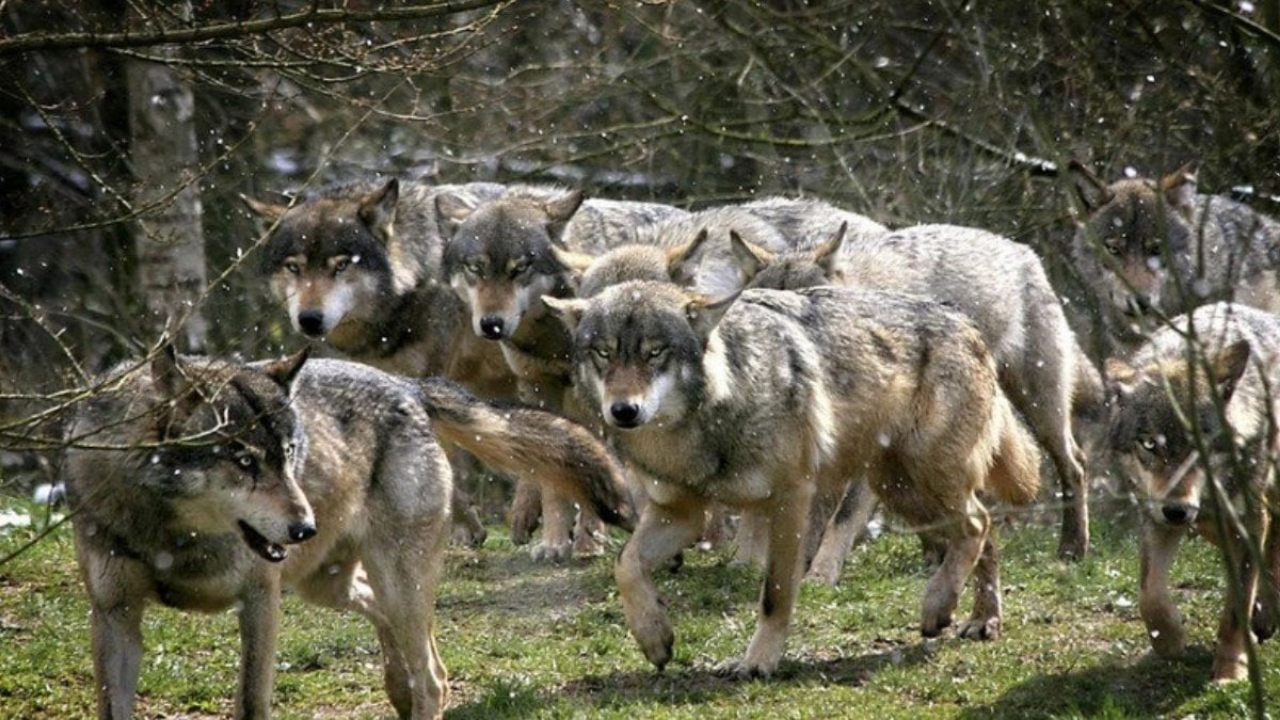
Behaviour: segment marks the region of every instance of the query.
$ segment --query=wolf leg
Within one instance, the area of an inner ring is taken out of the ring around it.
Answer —
[[[924,596],[921,631],[925,637],[934,637],[951,624],[953,613],[964,585],[979,560],[985,546],[990,529],[990,518],[986,510],[976,498],[971,496],[965,505],[963,513],[955,524],[944,530],[951,535],[943,561],[929,582]]]
[[[1259,575],[1259,568],[1252,558],[1248,547],[1249,539],[1230,534],[1223,542],[1228,561],[1238,574],[1224,594],[1225,605],[1219,624],[1212,677],[1217,684],[1247,678],[1248,668],[1245,646],[1249,639],[1251,613],[1256,597]]]
[[[143,650],[141,625],[148,582],[135,561],[85,547],[80,536],[82,525],[78,523],[75,528],[77,534],[76,553],[91,606],[92,650],[99,719],[132,718]]]
[[[1144,517],[1142,524],[1142,539],[1140,563],[1140,580],[1139,611],[1144,621],[1153,650],[1160,656],[1169,657],[1180,655],[1185,647],[1185,632],[1183,628],[1181,615],[1173,602],[1169,592],[1169,571],[1180,540],[1185,533],[1185,529],[1159,526]]]
[[[241,595],[239,618],[241,645],[240,680],[236,718],[268,718],[270,714],[275,662],[275,649],[279,626],[281,592],[279,574],[273,570],[266,573],[264,578]]]
[[[1280,525],[1265,509],[1262,513],[1262,522],[1266,525],[1263,535],[1261,575],[1259,579],[1258,600],[1255,606],[1251,624],[1253,631],[1259,640],[1264,640],[1274,636],[1280,624]]]
[[[743,678],[771,676],[776,670],[783,654],[802,574],[804,540],[814,495],[814,487],[811,481],[802,483],[784,495],[769,515],[768,553],[765,578],[763,583],[757,627],[744,657],[739,661],[730,661],[721,666],[721,672]]]
[[[859,479],[851,483],[834,515],[825,527],[819,547],[808,571],[807,578],[833,586],[838,582],[843,565],[855,541],[865,530],[878,503],[876,497],[865,480]]]
[[[518,478],[515,482],[515,489],[510,512],[510,536],[513,543],[517,545],[524,545],[530,542],[533,534],[539,525],[542,509],[542,497],[541,490],[536,483]]]
[[[482,522],[471,497],[458,482],[452,487],[451,500],[453,523],[452,535],[458,543],[467,547],[478,548],[482,546],[487,538],[487,531]]]
[[[365,613],[376,623],[384,657],[384,682],[389,697],[399,716],[416,720],[434,719],[442,715],[447,696],[447,674],[438,654],[434,638],[434,606],[439,574],[443,561],[445,530],[443,520],[421,523],[413,532],[416,542],[380,534],[367,545],[363,560],[375,599],[373,612]],[[399,535],[407,524],[392,523]]]
[[[706,499],[685,495],[680,501],[669,504],[647,503],[635,532],[622,551],[614,571],[628,625],[646,658],[661,671],[673,656],[674,632],[660,600],[652,576],[655,567],[665,565],[700,536],[705,522]]]
[[[1089,541],[1088,493],[1083,454],[1076,440],[1072,424],[1072,404],[1075,370],[1069,359],[1077,358],[1075,354],[1064,351],[1034,353],[1016,370],[1006,370],[1000,379],[1010,386],[1007,395],[1026,422],[1028,428],[1037,442],[1050,456],[1061,490],[1062,518],[1057,555],[1064,559],[1079,560],[1086,555]],[[1060,346],[1051,338],[1040,338],[1041,347],[1052,349]],[[1032,328],[1032,335],[1043,335]]]
[[[731,564],[735,566],[752,566],[764,568],[768,551],[768,519],[760,509],[750,508],[741,512],[738,528],[733,541],[735,549]]]
[[[957,634],[962,638],[974,640],[993,640],[998,638],[1001,632],[1002,612],[1002,596],[998,566],[999,556],[992,529],[988,535],[973,575],[974,599],[973,613],[969,619],[961,623],[957,629]]]
[[[542,535],[540,541],[530,549],[530,554],[535,561],[550,562],[559,562],[569,559],[572,553],[571,529],[573,524],[573,506],[569,498],[552,488],[548,487],[541,490],[542,508]]]
[[[591,508],[586,506],[580,506],[573,534],[574,538],[572,552],[574,557],[581,558],[598,557],[604,554],[604,545],[601,540],[605,532],[605,524]]]

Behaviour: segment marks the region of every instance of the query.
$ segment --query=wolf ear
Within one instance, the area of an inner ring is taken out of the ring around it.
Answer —
[[[392,237],[398,201],[399,189],[398,179],[392,178],[381,188],[371,193],[361,200],[358,211],[359,218],[377,235],[385,241]]]
[[[571,282],[575,285],[575,289],[582,277],[590,267],[596,258],[589,254],[572,251],[552,243],[551,248],[552,256],[557,264],[570,275]]]
[[[708,238],[710,232],[704,227],[691,241],[670,249],[666,252],[668,275],[673,282],[682,285],[691,285],[695,279],[697,267],[697,261],[701,256],[701,249]]]
[[[748,242],[736,230],[730,230],[730,247],[733,263],[739,273],[738,283],[739,287],[748,285],[757,274],[776,261],[777,257],[774,253]]]
[[[476,209],[478,204],[473,197],[462,193],[446,192],[435,196],[434,203],[437,225],[442,238],[448,239],[453,237],[461,223],[467,219]]]
[[[270,362],[264,368],[264,373],[286,391],[290,391],[294,380],[307,360],[311,351],[312,346],[308,345],[294,355]]]
[[[154,384],[163,397],[168,400],[178,400],[186,396],[190,391],[192,384],[182,369],[180,362],[172,342],[166,340],[156,353],[151,362],[151,371]]]
[[[1249,341],[1241,339],[1224,348],[1215,360],[1212,370],[1214,383],[1224,402],[1230,401],[1241,377],[1247,368],[1251,352]]]
[[[549,201],[544,205],[549,221],[546,229],[554,244],[558,244],[562,242],[565,229],[568,223],[581,206],[585,198],[584,193],[579,189],[575,189]]]
[[[284,215],[288,209],[286,206],[277,205],[257,200],[241,193],[239,196],[242,202],[255,214],[269,221],[274,222]]]
[[[1194,216],[1195,202],[1198,186],[1196,171],[1196,163],[1193,161],[1186,164],[1174,172],[1161,179],[1160,188],[1164,195],[1165,202],[1184,217],[1189,220]]]
[[[573,298],[557,298],[545,294],[542,299],[553,315],[558,316],[572,334],[576,332],[577,326],[588,306],[590,301]]]
[[[1139,371],[1120,358],[1113,357],[1107,359],[1104,364],[1104,374],[1106,378],[1108,395],[1113,400],[1119,400],[1131,394],[1136,389],[1139,377]]]
[[[741,294],[742,290],[738,290],[728,295],[719,299],[704,295],[693,296],[685,307],[686,317],[695,333],[701,340],[704,347],[712,333],[728,310]]]
[[[1105,182],[1100,179],[1081,162],[1073,157],[1068,164],[1068,170],[1078,197],[1089,212],[1093,212],[1109,202],[1114,198],[1114,193]]]
[[[838,258],[838,252],[842,245],[848,229],[848,222],[844,221],[832,237],[814,250],[814,261],[830,279],[835,269],[835,263]]]

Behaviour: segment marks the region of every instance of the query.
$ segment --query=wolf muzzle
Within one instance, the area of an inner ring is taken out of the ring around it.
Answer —
[[[324,315],[323,311],[317,310],[305,310],[298,313],[297,322],[300,330],[309,337],[318,338],[324,334]]]

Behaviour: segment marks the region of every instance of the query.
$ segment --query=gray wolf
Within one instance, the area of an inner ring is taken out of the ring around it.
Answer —
[[[398,715],[408,718],[440,717],[446,698],[446,675],[433,639],[434,597],[449,528],[451,471],[435,436],[446,436],[489,461],[547,483],[601,482],[602,514],[629,525],[618,468],[607,451],[581,426],[537,410],[489,406],[447,381],[402,379],[364,365],[335,360],[306,360],[306,355],[248,365],[215,359],[180,357],[167,348],[151,360],[123,364],[97,383],[67,425],[63,475],[74,523],[76,554],[92,609],[92,646],[100,717],[130,717],[143,653],[141,628],[144,606],[154,602],[189,611],[214,612],[238,606],[242,641],[237,717],[269,716],[281,587],[290,587],[311,603],[359,613],[374,623],[383,651],[386,690]]]
[[[435,186],[422,182],[403,182],[394,178],[361,180],[322,188],[300,198],[290,207],[244,198],[245,203],[274,227],[262,250],[262,270],[276,299],[286,306],[293,328],[350,358],[390,372],[420,377],[445,376],[461,383],[483,397],[513,399],[517,396],[515,384],[498,350],[471,335],[465,309],[445,286],[442,266],[443,242],[438,232],[434,198],[439,192],[494,198],[504,190],[503,186],[486,183]],[[486,532],[460,485],[456,487],[455,517],[469,545],[482,545]]]
[[[1275,394],[1280,382],[1280,318],[1245,306],[1220,303],[1201,307],[1161,328],[1128,360],[1108,359],[1107,373],[1114,395],[1111,441],[1139,500],[1141,527],[1140,609],[1154,651],[1161,656],[1178,656],[1184,649],[1187,634],[1169,591],[1169,572],[1179,542],[1193,527],[1221,547],[1231,567],[1212,670],[1214,681],[1229,681],[1247,676],[1245,645],[1250,626],[1260,639],[1274,634],[1278,617],[1277,595],[1280,591],[1280,534],[1271,512],[1280,498],[1275,479],[1280,402]]]
[[[560,262],[572,275],[579,297],[591,297],[607,286],[630,280],[668,280],[713,294],[726,294],[740,289],[748,282],[729,235],[734,233],[752,246],[776,253],[810,247],[818,240],[828,238],[843,225],[852,242],[874,238],[888,231],[885,227],[866,217],[846,211],[820,200],[772,197],[743,204],[715,206],[680,218],[673,218],[641,228],[636,243],[618,246],[601,253],[556,252]]]
[[[562,323],[547,313],[542,296],[567,297],[573,294],[567,273],[553,256],[553,248],[590,252],[636,240],[637,229],[661,219],[685,215],[684,211],[662,204],[584,198],[582,191],[540,186],[513,186],[497,197],[481,199],[468,192],[442,192],[435,194],[435,212],[444,242],[443,275],[469,313],[474,336],[497,345],[515,378],[521,400],[577,417],[570,392],[570,340]],[[580,513],[576,532],[571,533],[572,509],[566,499],[544,489],[541,500],[543,525],[541,541],[531,549],[536,559],[560,560],[571,556],[598,556],[603,549],[597,537],[600,522],[587,511]]]
[[[856,289],[823,287],[797,292],[753,290],[722,300],[709,300],[670,283],[633,281],[610,287],[590,299],[546,299],[575,332],[575,386],[603,421],[611,441],[648,495],[637,527],[614,568],[628,625],[648,660],[661,669],[671,658],[674,636],[650,574],[700,537],[708,504],[716,500],[769,518],[768,556],[757,629],[744,657],[722,668],[738,676],[770,676],[782,655],[801,575],[801,546],[814,496],[837,499],[852,476],[868,474],[871,486],[891,510],[945,538],[948,554],[925,593],[921,629],[931,637],[948,625],[968,575],[975,576],[973,616],[958,627],[960,636],[989,639],[998,636],[1001,616],[997,560],[987,511],[976,495],[982,488],[1009,502],[1024,503],[1036,496],[1039,454],[997,386],[995,366],[977,331],[964,317],[926,300]]]
[[[1135,348],[1146,331],[1161,321],[1208,303],[1228,300],[1270,311],[1280,311],[1280,289],[1276,273],[1280,260],[1280,223],[1232,199],[1199,193],[1194,164],[1188,164],[1158,180],[1132,176],[1107,185],[1076,160],[1070,164],[1070,177],[1087,215],[1078,222],[1072,245],[1073,260],[1084,282],[1096,291],[1103,350],[1108,354]]]
[[[999,235],[975,228],[946,225],[921,225],[892,231],[874,238],[848,241],[843,230],[785,253],[773,253],[735,237],[736,256],[750,287],[796,289],[828,283],[917,295],[937,300],[966,314],[976,326],[995,359],[1002,388],[1054,465],[1061,486],[1063,509],[1058,555],[1067,558],[1083,558],[1088,548],[1088,508],[1083,456],[1073,430],[1072,413],[1079,405],[1101,404],[1103,392],[1097,369],[1086,358],[1071,329],[1038,255],[1031,249]],[[836,581],[845,550],[860,527],[837,522],[824,534],[826,547],[819,549],[811,574],[828,582]],[[870,511],[849,508],[836,519],[859,519]]]

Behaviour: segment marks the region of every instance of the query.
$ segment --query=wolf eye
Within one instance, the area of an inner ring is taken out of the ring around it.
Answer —
[[[1121,254],[1122,249],[1119,245],[1107,244],[1103,246],[1109,254],[1113,256],[1117,256]]]
[[[1158,438],[1148,435],[1142,435],[1137,440],[1137,445],[1143,450],[1150,453],[1154,453],[1161,443],[1160,443]]]
[[[347,269],[350,266],[351,262],[349,258],[342,258],[334,263],[334,273],[340,273]]]
[[[294,275],[300,274],[300,266],[297,262],[289,261],[284,263],[284,268],[289,272]]]
[[[238,466],[247,471],[252,472],[256,472],[257,464],[256,458],[251,454],[247,452],[242,452],[236,456],[236,462]]]
[[[667,353],[668,348],[664,346],[651,348],[648,352],[648,358],[651,360],[655,360],[663,356]]]
[[[482,272],[482,268],[479,263],[473,262],[469,262],[464,265],[464,269],[470,274],[474,276],[480,276]]]
[[[605,360],[609,359],[610,355],[609,351],[605,348],[597,347],[591,349],[592,353],[599,358]]]
[[[526,260],[522,260],[514,265],[511,270],[511,277],[517,277],[528,271],[531,267],[531,263]]]

